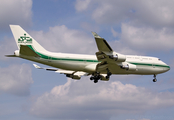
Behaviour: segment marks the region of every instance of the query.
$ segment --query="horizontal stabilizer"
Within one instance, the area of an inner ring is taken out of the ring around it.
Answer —
[[[15,55],[4,55],[7,57],[18,57]]]
[[[20,54],[23,55],[36,57],[40,57],[37,53],[32,50],[29,46],[25,45],[20,45]]]

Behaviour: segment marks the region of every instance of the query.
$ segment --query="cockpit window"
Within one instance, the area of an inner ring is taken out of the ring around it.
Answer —
[[[161,61],[161,59],[157,59],[160,61]]]

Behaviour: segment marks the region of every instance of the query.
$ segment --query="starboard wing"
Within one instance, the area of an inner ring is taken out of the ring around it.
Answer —
[[[39,69],[43,69],[51,71],[55,71],[57,73],[64,74],[67,76],[65,77],[70,77],[70,78],[79,80],[81,77],[81,76],[85,76],[90,75],[88,73],[80,71],[73,71],[60,69],[52,68],[43,68],[35,64],[33,64],[35,68]]]

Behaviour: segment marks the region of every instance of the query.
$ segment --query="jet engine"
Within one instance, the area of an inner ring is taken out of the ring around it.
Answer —
[[[128,65],[122,65],[121,68],[124,69],[131,71],[136,71],[137,69],[136,65],[130,64],[126,64]]]
[[[67,74],[66,77],[69,77],[73,79],[79,80],[81,77],[77,75]]]
[[[112,55],[108,57],[112,59],[113,59],[118,62],[124,62],[126,60],[126,56],[121,54],[115,54],[117,55]]]

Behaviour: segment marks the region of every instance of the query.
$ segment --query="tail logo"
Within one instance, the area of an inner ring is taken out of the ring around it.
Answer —
[[[20,36],[19,40],[18,38],[18,43],[32,43],[32,38],[26,36],[26,34],[23,35],[25,36]]]

